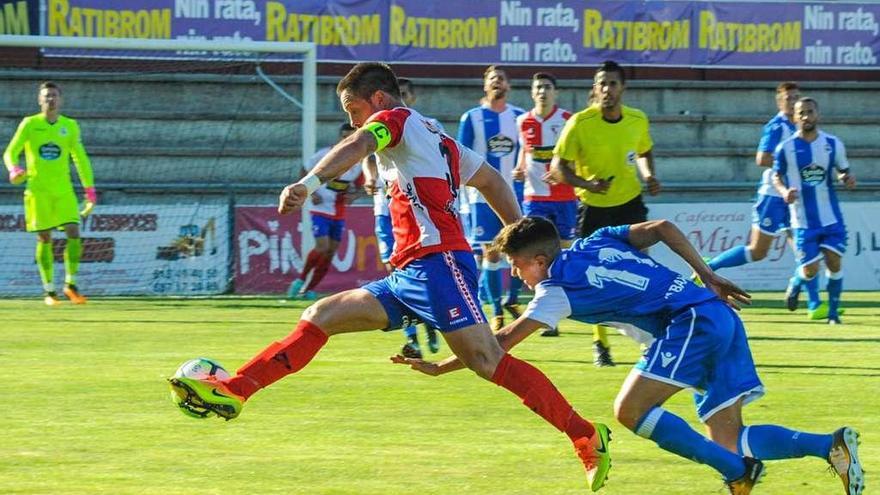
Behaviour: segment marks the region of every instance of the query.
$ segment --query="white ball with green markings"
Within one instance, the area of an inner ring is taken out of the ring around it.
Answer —
[[[207,358],[196,358],[185,362],[178,368],[174,375],[174,378],[189,378],[203,380],[213,378],[220,380],[228,379],[230,375],[224,367],[215,361]],[[205,418],[211,416],[211,412],[199,407],[195,406],[187,401],[185,397],[172,390],[171,395],[171,399],[179,408],[182,413],[197,418]]]

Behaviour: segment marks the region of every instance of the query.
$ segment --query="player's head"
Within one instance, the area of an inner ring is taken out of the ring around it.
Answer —
[[[415,90],[415,86],[411,80],[407,78],[398,78],[398,83],[400,90],[402,100],[406,106],[411,107],[415,105],[417,98]]]
[[[359,128],[374,113],[399,106],[401,97],[400,91],[396,76],[393,71],[387,64],[374,62],[356,64],[340,81],[337,86],[337,92],[344,110],[349,116],[352,126]]]
[[[608,60],[602,63],[597,69],[594,75],[592,96],[595,102],[603,108],[608,109],[615,108],[620,104],[625,88],[625,76],[623,68],[614,61]]]
[[[506,97],[510,89],[509,81],[505,70],[499,66],[493,65],[486,68],[483,75],[484,89],[486,96],[489,101],[498,100]]]
[[[356,130],[357,129],[347,122],[343,122],[339,127],[338,137],[338,141],[341,141],[352,134]]]
[[[553,223],[541,217],[524,217],[518,221],[503,228],[493,241],[492,249],[506,255],[511,265],[511,275],[521,278],[531,289],[535,287],[538,283],[547,278],[547,272],[550,265],[561,249],[559,234]]]
[[[803,97],[798,99],[794,106],[794,122],[800,131],[805,132],[811,132],[815,131],[819,120],[819,107],[818,103],[815,99],[808,97]]]
[[[798,83],[787,81],[779,84],[776,89],[776,102],[778,110],[788,117],[793,117],[794,106],[800,97],[800,93]]]
[[[555,103],[557,95],[557,80],[552,74],[545,72],[539,72],[532,75],[531,94],[532,98],[536,106],[541,105],[547,107],[552,107]]]
[[[42,111],[44,112],[57,110],[61,104],[61,88],[57,83],[50,81],[46,81],[39,86],[38,95],[38,103]]]

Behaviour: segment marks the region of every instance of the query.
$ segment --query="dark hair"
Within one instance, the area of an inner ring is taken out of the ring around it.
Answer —
[[[339,132],[340,134],[344,132],[352,131],[357,130],[348,122],[344,122],[340,124],[339,128]]]
[[[483,74],[483,80],[484,80],[488,77],[491,72],[495,71],[504,73],[505,77],[506,80],[507,78],[507,74],[506,70],[502,67],[498,65],[489,65],[485,70]]]
[[[532,75],[532,81],[537,81],[543,79],[551,81],[555,89],[557,86],[557,80],[555,76],[550,73],[546,72],[538,72]]]
[[[42,91],[44,89],[53,89],[57,90],[59,94],[61,93],[61,89],[59,85],[56,83],[52,81],[46,81],[42,83],[41,83],[39,87],[39,91]]]
[[[398,86],[402,87],[403,86],[409,86],[411,90],[415,87],[411,79],[402,77],[398,77],[397,82],[398,80]]]
[[[620,79],[622,84],[626,84],[626,80],[624,70],[617,62],[611,60],[607,60],[602,62],[595,72],[594,77],[600,72],[614,72],[618,73]]]
[[[799,86],[796,82],[787,81],[786,82],[782,82],[777,85],[776,90],[777,95],[790,91],[795,90],[799,90]]]
[[[795,104],[798,105],[796,104],[812,103],[818,111],[819,107],[818,101],[811,97],[800,97]]]
[[[514,223],[505,226],[494,239],[491,249],[507,255],[544,255],[554,259],[561,248],[559,234],[554,224],[545,218],[539,217],[524,217]]]
[[[396,98],[400,99],[400,91],[397,78],[392,69],[387,64],[376,62],[366,62],[355,65],[338,83],[336,91],[338,95],[347,90],[359,98],[368,99],[377,91],[383,91]]]

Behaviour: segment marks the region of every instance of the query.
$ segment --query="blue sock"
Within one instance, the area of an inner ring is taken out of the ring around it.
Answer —
[[[478,280],[478,296],[481,303],[486,304],[491,303],[491,297],[489,293],[488,286],[488,277],[486,269],[481,269],[480,274]]]
[[[808,296],[808,309],[814,309],[821,305],[821,298],[819,288],[819,277],[815,275],[812,279],[807,279],[801,275],[798,276],[802,281],[803,286],[806,288]]]
[[[638,435],[653,441],[660,447],[681,457],[711,466],[723,475],[725,480],[731,481],[741,478],[745,473],[745,465],[742,457],[726,449],[695,431],[681,418],[659,407],[654,407],[640,419],[635,431]]]
[[[502,270],[495,268],[484,268],[484,272],[486,272],[487,283],[487,287],[493,309],[494,315],[495,316],[503,315],[501,302],[502,294]]]
[[[404,332],[407,338],[410,338],[416,335],[417,331],[415,326],[414,325],[410,325],[404,328]]]
[[[838,311],[842,290],[843,274],[842,270],[835,273],[827,272],[828,278],[826,289],[828,293],[829,302],[828,313],[829,318],[834,317],[838,317]]]
[[[516,277],[511,276],[510,280],[510,284],[508,296],[505,302],[507,304],[518,304],[518,296],[521,289],[523,285],[523,281]]]
[[[740,454],[762,460],[772,460],[798,458],[806,456],[812,456],[826,459],[829,455],[833,440],[833,434],[814,434],[795,431],[776,425],[754,425],[743,428],[740,433],[738,448]]]
[[[713,271],[722,268],[734,267],[743,265],[751,261],[751,257],[747,247],[743,245],[739,245],[729,249],[716,256],[707,263],[708,265]]]

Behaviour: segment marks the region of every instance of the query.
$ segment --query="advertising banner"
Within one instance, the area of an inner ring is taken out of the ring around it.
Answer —
[[[304,225],[301,215],[279,215],[275,206],[237,206],[235,210],[234,243],[235,273],[234,282],[235,292],[241,294],[276,293],[281,294],[286,292],[291,282],[300,275],[304,265],[304,261],[312,244],[311,239],[303,240]],[[345,227],[340,245],[332,261],[331,269],[314,290],[321,293],[337,292],[358,287],[370,281],[384,277],[387,273],[379,258],[377,241],[374,232],[374,217],[371,205],[350,205],[347,210]],[[306,229],[306,237],[312,234]]]
[[[703,256],[713,257],[730,248],[747,242],[751,224],[751,205],[744,203],[689,203],[673,204],[659,203],[650,205],[650,219],[668,219],[678,226]],[[845,290],[880,290],[880,227],[876,221],[880,214],[880,202],[843,202],[841,206],[848,233],[848,246],[843,261]],[[767,259],[734,268],[721,269],[720,274],[749,290],[784,290],[795,268],[795,258],[786,236],[780,236],[774,241]],[[650,248],[650,255],[658,261],[690,276],[691,270],[680,258],[663,245]],[[823,266],[821,273],[825,279]]]
[[[98,205],[82,224],[83,253],[77,282],[85,295],[198,295],[219,294],[226,290],[229,277],[228,208],[224,205],[154,205],[108,206]],[[24,215],[20,206],[0,206],[0,260],[0,296],[38,295],[42,289],[34,257],[36,235],[25,231]],[[59,292],[64,281],[63,255],[66,238],[63,232],[54,232],[55,284]]]
[[[104,0],[30,0],[29,5],[45,1],[44,35],[67,36],[210,40],[305,41],[317,43],[319,61],[347,61],[382,60],[390,63],[491,64],[590,66],[609,58],[626,65],[693,67],[844,68],[877,69],[880,52],[880,3],[829,2],[635,1],[519,0],[485,1],[461,0],[430,1],[414,0],[136,0],[112,4]],[[189,53],[95,52],[88,54],[74,51],[46,49],[48,56],[108,56],[134,58],[230,58],[241,54],[210,52]]]
[[[0,0],[0,35],[40,35],[39,22],[39,5],[37,1],[19,0]]]

